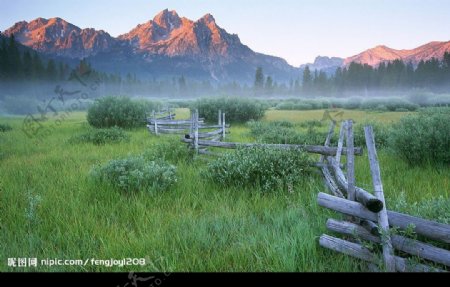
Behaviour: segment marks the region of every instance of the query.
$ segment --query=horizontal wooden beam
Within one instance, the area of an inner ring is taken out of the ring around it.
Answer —
[[[428,244],[402,236],[396,235],[391,235],[392,246],[396,249],[415,256],[448,266],[450,266],[450,251]],[[332,219],[328,219],[326,225],[329,230],[335,232],[347,235],[377,243],[381,243],[381,240],[379,236],[375,236],[369,232],[363,227],[359,225],[344,221],[340,221]]]
[[[336,155],[337,148],[333,147],[329,147],[309,145],[304,145],[282,144],[260,144],[248,143],[226,142],[217,142],[200,140],[198,145],[217,147],[231,149],[235,149],[239,147],[265,147],[285,149],[293,149],[295,148],[302,149],[307,152],[312,153],[327,155]],[[362,148],[356,147],[354,150],[355,154],[362,155]],[[182,139],[183,142],[187,143],[191,143],[193,139]],[[346,155],[347,149],[343,149],[343,151]]]
[[[446,243],[450,243],[450,225],[440,223],[388,210],[388,218],[390,226],[397,227],[404,230],[408,229],[412,224],[413,228],[413,231],[420,235],[436,240],[441,241]],[[360,203],[351,201],[321,192],[318,195],[318,204],[323,207],[331,209],[341,213],[377,222],[377,214],[370,211]]]
[[[319,242],[320,246],[338,252],[363,260],[372,263],[377,263],[377,258],[372,252],[362,245],[331,236],[324,234],[320,237]],[[422,264],[411,264],[405,259],[398,256],[394,256],[395,270],[399,272],[444,272],[443,270]]]

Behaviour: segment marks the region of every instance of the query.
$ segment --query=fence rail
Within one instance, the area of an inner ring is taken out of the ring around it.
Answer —
[[[391,272],[395,271],[404,272],[408,271],[419,272],[445,271],[450,265],[450,251],[444,248],[439,247],[397,234],[390,229],[411,230],[419,236],[444,243],[450,243],[450,225],[436,222],[393,211],[387,210],[375,144],[375,136],[371,126],[365,127],[365,136],[373,184],[374,195],[356,185],[354,178],[354,161],[351,154],[347,155],[347,174],[340,168],[341,152],[345,136],[350,152],[353,145],[352,121],[342,122],[338,146],[338,150],[335,156],[327,156],[320,159],[324,164],[321,168],[325,184],[333,195],[320,192],[317,198],[319,206],[344,214],[347,220],[341,221],[328,219],[326,227],[330,231],[341,234],[359,241],[363,240],[381,245],[383,262],[381,270]],[[319,241],[320,246],[369,262],[369,268],[376,271],[381,269],[373,264],[378,262],[376,253],[369,250],[361,244],[323,234]],[[325,145],[329,145],[335,125],[331,125]],[[420,262],[411,262],[410,257],[418,258]],[[405,254],[409,255],[408,259],[399,256]],[[428,264],[441,265],[441,267],[431,266]]]

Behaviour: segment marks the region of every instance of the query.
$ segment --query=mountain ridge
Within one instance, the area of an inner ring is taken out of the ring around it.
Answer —
[[[207,14],[195,21],[179,16],[176,11],[166,9],[156,15],[153,19],[138,25],[129,32],[115,37],[102,30],[97,30],[90,28],[82,29],[58,17],[48,19],[38,18],[28,22],[24,21],[18,22],[4,32],[6,36],[14,34],[18,42],[44,54],[59,56],[75,59],[81,59],[86,58],[94,64],[109,72],[121,73],[125,71],[138,73],[145,77],[169,77],[183,74],[202,79],[252,82],[257,67],[261,65],[267,74],[280,81],[285,81],[298,76],[299,69],[289,65],[283,58],[257,53],[242,43],[237,34],[230,34],[216,23],[215,19],[211,14]]]

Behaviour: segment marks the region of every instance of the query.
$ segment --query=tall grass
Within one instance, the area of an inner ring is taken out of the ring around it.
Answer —
[[[9,133],[0,133],[0,243],[0,271],[187,271],[367,271],[362,262],[319,247],[317,241],[319,236],[326,231],[325,224],[328,217],[339,218],[338,214],[319,207],[316,202],[317,192],[325,190],[321,177],[315,173],[296,184],[292,193],[282,190],[263,194],[255,188],[226,188],[211,184],[201,176],[207,166],[204,160],[171,160],[177,166],[178,184],[164,193],[136,193],[129,196],[115,191],[105,183],[96,183],[89,180],[88,174],[93,165],[103,163],[115,158],[138,155],[160,143],[161,137],[150,135],[144,127],[130,131],[130,140],[112,145],[97,146],[87,143],[67,144],[67,140],[74,134],[86,132],[85,113],[73,113],[69,119],[39,142],[30,141],[21,131],[21,119],[1,119],[14,128]],[[449,200],[450,167],[437,168],[430,166],[412,167],[380,149],[379,154],[388,209],[407,201],[407,203],[430,201],[440,197]],[[108,267],[102,266],[43,266],[21,269],[8,267],[6,259],[17,257],[74,259],[147,258],[149,264],[145,266]],[[370,173],[366,155],[356,159],[357,185],[371,189]],[[251,141],[246,125],[233,125],[229,139],[239,141]],[[286,112],[270,111],[267,120],[286,117]],[[312,118],[302,114],[287,115],[297,122]],[[397,117],[396,113],[375,115],[375,117]],[[186,110],[177,110],[177,115],[187,115]],[[166,136],[176,142],[179,136]],[[411,213],[424,211],[411,209]],[[363,116],[353,119],[362,121]]]

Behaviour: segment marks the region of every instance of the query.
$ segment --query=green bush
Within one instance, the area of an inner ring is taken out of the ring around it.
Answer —
[[[304,124],[309,128],[305,131],[297,131],[292,123],[288,122],[265,122],[250,121],[247,124],[250,129],[250,134],[255,138],[257,142],[273,144],[304,144],[315,145],[324,143],[327,133],[318,131],[315,127],[317,123]]]
[[[398,99],[393,98],[395,99],[390,99],[386,100],[385,105],[389,111],[395,111],[398,109],[403,109],[409,111],[415,111],[417,110],[419,106],[408,101],[403,99],[397,98]]]
[[[312,128],[321,127],[325,126],[325,122],[324,121],[316,120],[307,120],[300,123],[300,126],[304,128]]]
[[[389,138],[389,146],[401,157],[411,164],[436,163],[441,163],[446,164],[450,163],[450,108],[430,108],[413,115],[408,115],[402,118],[398,123],[393,126],[392,134]]]
[[[7,132],[12,130],[12,127],[8,124],[0,124],[0,132]]]
[[[393,210],[425,218],[431,220],[440,222],[446,224],[450,224],[450,197],[445,197],[441,196],[433,198],[428,200],[424,200],[419,202],[409,202],[405,199],[407,198],[406,194],[402,190],[392,202],[393,206]]]
[[[372,121],[365,121],[361,123],[354,124],[354,142],[355,146],[366,147],[364,127],[370,125],[373,127],[374,134],[375,140],[375,144],[377,148],[385,148],[388,146],[388,142],[391,130],[389,126],[385,124],[379,123],[381,122],[370,120]]]
[[[116,143],[130,140],[129,139],[129,135],[121,129],[117,127],[106,129],[91,129],[87,132],[83,134],[77,135],[68,140],[73,143],[84,142],[88,143],[92,143],[96,145],[103,145],[109,143]]]
[[[98,128],[107,128],[117,126],[123,128],[131,128],[140,126],[144,126],[146,115],[146,107],[138,102],[133,102],[130,98],[124,97],[104,97],[96,100],[94,104],[89,108],[87,116],[88,123],[92,126]]]
[[[343,103],[343,107],[346,109],[359,109],[361,106],[362,102],[361,98],[350,98],[345,102]]]
[[[151,114],[152,111],[156,111],[156,112],[162,109],[163,107],[163,103],[158,101],[152,101],[145,99],[139,99],[134,101],[136,102],[136,103],[143,107],[145,111],[147,114]]]
[[[154,144],[148,149],[144,152],[144,158],[151,161],[155,161],[162,160],[167,161],[171,163],[176,164],[180,162],[187,162],[192,159],[192,150],[185,145],[180,143],[180,141],[178,137],[174,138],[161,139],[158,143]]]
[[[198,99],[194,104],[194,108],[198,108],[200,117],[204,117],[207,122],[217,122],[218,118],[218,111],[220,110],[226,114],[226,122],[238,122],[243,123],[253,119],[254,120],[261,119],[268,108],[268,106],[260,101],[252,99],[246,99],[234,97],[233,98],[227,97],[223,97],[219,98],[206,98]]]
[[[237,150],[233,153],[228,153],[208,164],[208,168],[204,175],[213,182],[225,187],[231,186],[242,187],[256,187],[265,192],[280,188],[291,187],[302,180],[304,175],[310,171],[310,166],[311,162],[307,154],[299,149],[293,149],[287,150],[262,147],[254,147],[250,148],[242,148]]]
[[[177,182],[176,167],[161,160],[159,161],[147,161],[141,156],[129,156],[128,158],[112,160],[102,166],[95,166],[91,171],[91,176],[96,180],[100,182],[105,183],[124,192],[131,193],[131,192],[144,191],[150,192],[157,191],[163,191],[167,190]]]

